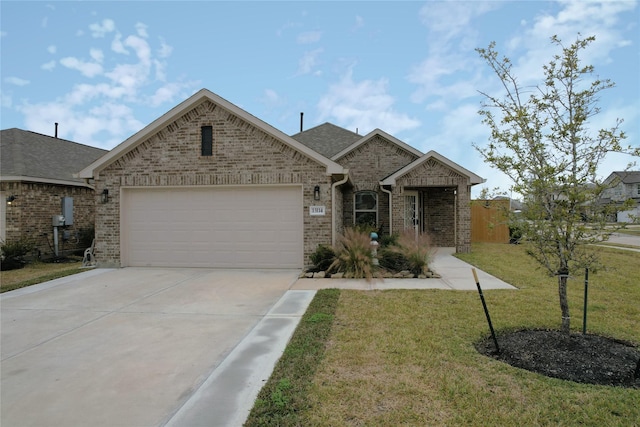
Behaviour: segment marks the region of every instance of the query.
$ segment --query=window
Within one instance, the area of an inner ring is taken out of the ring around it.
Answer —
[[[640,183],[638,184],[636,184],[636,195],[639,196],[640,196]]]
[[[367,225],[377,226],[377,193],[373,191],[363,191],[355,193],[355,198],[354,221],[356,225],[366,224]]]
[[[201,131],[201,156],[213,156],[213,143],[212,126],[202,126]]]

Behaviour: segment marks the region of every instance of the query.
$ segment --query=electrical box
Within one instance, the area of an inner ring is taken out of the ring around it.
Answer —
[[[56,227],[60,227],[65,225],[65,217],[62,215],[53,215],[52,220],[52,226]]]
[[[61,213],[64,218],[65,225],[73,225],[73,197],[61,197]]]

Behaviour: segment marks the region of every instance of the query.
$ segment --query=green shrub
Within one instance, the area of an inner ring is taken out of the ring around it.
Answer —
[[[338,240],[335,250],[336,257],[328,269],[332,271],[344,272],[346,277],[355,278],[365,278],[370,281],[374,276],[376,265],[375,267],[371,250],[370,239],[369,235],[356,229],[347,229],[344,234]]]
[[[383,248],[391,246],[397,246],[398,242],[398,234],[395,233],[391,235],[381,235],[379,239],[380,247],[381,248]]]
[[[1,261],[0,269],[4,271],[21,268],[26,264],[24,257],[36,247],[30,239],[20,239],[12,242],[4,242],[0,245]]]
[[[398,272],[406,270],[410,270],[411,266],[410,266],[409,262],[402,252],[399,251],[395,248],[386,247],[379,250],[378,253],[379,265],[386,270],[393,272]]]
[[[334,261],[336,256],[334,251],[331,246],[324,245],[320,244],[317,248],[315,252],[310,255],[310,258],[315,268],[319,271],[324,271],[328,270],[330,266]]]
[[[388,251],[399,253],[406,261],[407,270],[417,275],[426,273],[434,252],[431,246],[429,237],[425,234],[418,234],[417,237],[413,230],[407,230],[398,236],[397,245],[388,247]]]

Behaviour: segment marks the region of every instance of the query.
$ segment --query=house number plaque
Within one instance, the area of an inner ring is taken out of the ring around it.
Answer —
[[[325,214],[325,206],[310,206],[309,208],[309,212],[311,216],[324,216]]]

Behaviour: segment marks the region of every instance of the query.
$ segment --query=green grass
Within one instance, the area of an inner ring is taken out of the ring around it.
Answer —
[[[325,347],[333,322],[340,291],[332,289],[319,291],[307,310],[295,332],[282,357],[275,368],[270,380],[262,389],[247,422],[248,425],[263,426],[273,426],[296,425],[297,414],[309,408],[306,398],[311,380],[325,353]]]
[[[82,267],[81,261],[65,263],[56,264],[52,263],[35,262],[28,264],[22,269],[3,271],[0,272],[0,293],[2,293],[59,278],[85,271]]]
[[[293,337],[291,343],[262,392],[246,425],[313,426],[379,426],[396,425],[419,426],[432,425],[533,426],[560,425],[619,426],[636,425],[640,419],[640,390],[579,384],[550,378],[515,368],[477,353],[473,344],[489,334],[478,292],[433,290],[349,291],[320,291],[315,299],[337,298],[335,311],[311,308]],[[473,246],[473,252],[459,257],[517,286],[520,290],[484,290],[496,332],[528,327],[559,328],[560,318],[556,279],[547,276],[525,253],[523,246],[480,244]],[[590,274],[588,331],[640,343],[640,287],[637,276],[640,253],[596,247],[608,269]],[[570,279],[569,290],[573,330],[581,331],[583,280],[581,276]],[[296,361],[307,345],[314,347],[312,363]],[[260,419],[253,414],[260,411]]]
[[[640,236],[640,228],[622,228],[624,229],[619,229],[615,232],[619,233],[632,235],[636,236]]]

